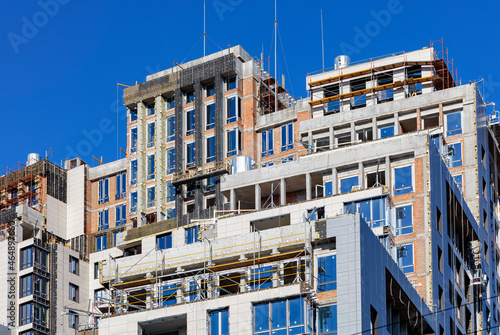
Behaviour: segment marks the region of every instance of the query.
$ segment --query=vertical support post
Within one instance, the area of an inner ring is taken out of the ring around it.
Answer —
[[[443,108],[443,104],[441,103],[439,103],[439,126],[443,126],[444,124],[444,119]]]
[[[335,145],[334,128],[335,127],[330,127],[329,130],[329,149],[333,149]]]
[[[305,178],[306,176],[306,200],[311,200],[311,181],[311,175],[310,173],[306,173]]]
[[[286,182],[284,178],[281,178],[280,183],[280,204],[281,206],[286,205]]]
[[[236,196],[235,191],[236,190],[232,189],[230,191],[230,209],[232,210],[236,210]]]
[[[399,113],[396,112],[394,115],[394,133],[395,135],[399,135],[400,133],[400,128],[399,117]]]
[[[385,161],[385,184],[389,186],[389,188],[392,188],[392,185],[390,177],[391,175],[391,170],[390,172],[391,166],[390,157],[388,156],[386,156]]]
[[[352,122],[350,123],[351,137],[351,144],[356,143],[357,138],[356,140],[355,124],[356,123]]]
[[[378,129],[377,124],[377,119],[378,118],[374,117],[372,119],[372,134],[373,140],[379,139]]]
[[[364,164],[361,162],[359,162],[358,165],[358,184],[360,189],[365,189],[364,176]]]
[[[312,149],[314,145],[313,144],[313,138],[312,131],[308,131],[308,142],[309,146],[308,149],[308,153],[312,153],[313,151]]]
[[[338,194],[338,175],[336,167],[332,168],[332,195],[334,195]]]
[[[416,110],[416,114],[417,130],[420,131],[422,129],[422,125],[421,114],[420,108],[417,108]]]
[[[256,210],[260,210],[261,208],[261,185],[259,184],[255,184],[255,208]]]

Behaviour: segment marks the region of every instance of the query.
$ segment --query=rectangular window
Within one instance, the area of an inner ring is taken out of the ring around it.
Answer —
[[[337,289],[336,272],[336,255],[329,255],[331,256],[319,257],[317,258],[318,264],[318,284],[317,288],[318,292],[332,291]]]
[[[33,307],[34,324],[39,325],[37,326],[47,327],[47,307],[40,305],[35,303]]]
[[[45,299],[47,299],[48,293],[48,280],[44,278],[37,276],[38,277],[34,277],[34,293],[39,296]]]
[[[195,111],[193,108],[192,110],[188,110],[186,113],[186,136],[189,136],[194,134],[195,130]]]
[[[228,78],[227,77],[226,84],[226,91],[229,91],[237,88],[237,76],[232,76]]]
[[[215,124],[215,103],[211,103],[213,104],[206,105],[206,130],[213,129]]]
[[[462,115],[461,111],[456,111],[458,112],[454,112],[446,114],[445,114],[446,136],[452,136],[462,134],[462,124],[461,115]]]
[[[163,306],[169,306],[174,305],[178,302],[176,297],[177,293],[177,286],[176,284],[173,284],[169,285],[162,285],[160,294],[163,300],[162,305]]]
[[[20,319],[19,324],[20,326],[32,323],[33,321],[33,304],[34,303],[30,302],[19,306],[21,307],[20,308]]]
[[[216,179],[215,177],[211,177],[206,179],[206,186],[205,190],[206,192],[210,192],[215,191],[216,187]],[[207,208],[209,207],[207,204]]]
[[[166,198],[167,202],[170,202],[175,201],[175,196],[176,194],[174,185],[169,181],[166,186]]]
[[[259,267],[251,269],[250,283],[249,283],[252,290],[256,290],[260,289],[269,288],[273,286],[272,279],[272,275],[274,271],[272,266],[259,266]]]
[[[394,136],[394,125],[389,125],[385,126],[379,127],[379,136],[382,140],[382,138],[386,138]]]
[[[371,172],[366,174],[366,187],[368,188],[375,187],[383,185],[387,185],[385,183],[385,171],[383,170],[381,171],[375,172]]]
[[[123,199],[126,195],[126,174],[125,172],[116,175],[115,195],[115,200]]]
[[[137,211],[137,191],[133,192],[131,192],[130,203],[130,212],[132,213]]]
[[[94,302],[97,304],[101,303],[106,302],[106,289],[104,288],[100,289],[98,289],[94,290]]]
[[[129,110],[130,116],[130,122],[138,121],[137,120],[137,110]]]
[[[175,148],[171,148],[167,150],[167,174],[171,174],[175,172]]]
[[[48,265],[48,253],[45,251],[41,249],[37,248],[36,247],[34,251],[35,255],[34,262],[35,267],[44,270],[42,271],[47,271]]]
[[[463,195],[463,175],[461,174],[458,175],[454,175],[453,178],[453,179],[459,190]]]
[[[377,84],[378,86],[387,85],[393,83],[393,75],[392,71],[387,73],[383,73],[377,76]],[[382,103],[393,100],[393,88],[389,88],[391,89],[387,89],[378,92],[378,96],[377,96],[379,104],[380,103]]]
[[[98,185],[99,189],[98,190],[98,204],[103,204],[109,202],[109,178],[105,178],[100,180],[99,179]]]
[[[327,181],[325,182],[324,183],[324,196],[331,196],[333,193],[333,185],[332,181]]]
[[[290,124],[282,125],[281,128],[281,150],[282,152],[287,151],[293,149],[294,145],[293,134],[293,123],[288,123]]]
[[[305,323],[307,311],[307,307],[303,298],[299,297],[300,298],[292,298],[288,299],[255,304],[253,316],[254,318],[254,334],[274,334],[278,335],[293,334],[301,334],[306,333],[306,327]]]
[[[340,179],[340,193],[345,193],[350,192],[354,189],[353,188],[358,186],[359,184],[358,180],[358,176],[351,176],[353,177],[349,177]]]
[[[326,98],[330,97],[337,96],[340,94],[339,88],[339,84],[334,84],[324,88],[324,97]],[[340,109],[340,100],[336,100],[328,103],[326,107],[326,115],[334,113],[337,113]]]
[[[155,186],[151,187],[150,186],[147,190],[147,208],[150,208],[155,206]]]
[[[137,175],[138,167],[137,160],[132,160],[131,163],[131,177],[130,184],[132,185],[136,185],[137,183]]]
[[[79,318],[78,313],[77,315],[75,311],[69,311],[68,314],[69,321],[68,322],[69,327],[73,329],[78,329],[79,322]]]
[[[147,156],[147,180],[151,180],[155,178],[155,156],[154,154]]]
[[[461,142],[456,142],[458,143],[449,144],[448,147],[449,163],[448,163],[450,168],[452,168],[462,166],[462,146]]]
[[[215,85],[214,83],[210,83],[206,85],[205,88],[206,97],[210,97],[215,95]]]
[[[333,305],[329,306],[323,307],[318,308],[318,325],[319,335],[326,334],[337,334],[337,305]]]
[[[33,275],[29,274],[31,275],[27,275],[20,278],[20,298],[25,297],[33,294]]]
[[[167,129],[166,130],[166,140],[167,142],[174,141],[175,137],[175,116],[168,116],[166,120]]]
[[[189,90],[185,92],[186,104],[193,103],[195,100],[195,95],[194,90]]]
[[[155,107],[154,103],[147,106],[147,116],[150,116],[155,114]]]
[[[351,98],[351,109],[361,108],[366,106],[366,94],[361,94],[363,95],[358,95]],[[366,89],[366,78],[362,78],[360,79],[356,79],[351,81],[350,86],[351,92],[361,91],[362,90]]]
[[[166,233],[168,234],[163,234],[156,237],[156,245],[158,249],[162,250],[172,248],[172,237],[171,233]]]
[[[176,217],[176,213],[175,208],[169,208],[168,210],[167,208],[167,213],[166,217],[167,219],[171,218],[175,218]]]
[[[193,244],[191,243],[199,242],[199,236],[198,236],[200,231],[199,228],[199,226],[192,226],[194,227],[185,228],[185,244]]]
[[[195,164],[195,144],[193,141],[192,143],[188,143],[186,147],[186,168],[189,168],[194,166]]]
[[[138,137],[137,128],[132,128],[131,131],[131,137],[130,142],[131,148],[130,152],[133,153],[135,153],[137,150],[137,146],[138,142],[137,141]]]
[[[126,205],[124,204],[125,205],[120,205],[115,207],[115,226],[120,226],[126,224]]]
[[[412,205],[407,205],[405,206],[401,206],[396,208],[396,235],[401,235],[413,233],[413,222],[412,209]]]
[[[358,142],[363,142],[372,141],[373,139],[373,130],[372,128],[369,128],[365,129],[357,131],[357,138]]]
[[[412,174],[413,165],[406,166],[393,169],[394,177],[394,195],[401,195],[413,192],[413,172]]]
[[[413,273],[414,271],[413,248],[413,244],[409,243],[411,244],[402,245],[397,247],[397,261],[398,265],[404,273]]]
[[[209,330],[209,335],[229,335],[229,308],[224,309],[215,311],[210,311],[208,316],[209,324],[208,326]]]
[[[124,232],[122,231],[114,231],[113,234],[113,246],[116,247],[117,245],[121,245],[123,242],[123,236]]]
[[[226,124],[232,123],[237,121],[242,118],[241,117],[241,98],[235,96],[226,99]]]
[[[214,162],[215,160],[215,137],[213,136],[211,137],[206,138],[206,161],[207,163]]]
[[[20,268],[21,270],[26,269],[33,266],[33,256],[34,252],[33,247],[26,247],[28,248],[21,249],[21,261]]]
[[[345,213],[354,213],[359,212],[364,221],[372,228],[381,226],[385,225],[385,198],[375,198],[352,203],[345,203]]]
[[[237,155],[241,150],[241,131],[238,129],[234,129],[227,132],[227,157],[229,157]]]
[[[351,137],[350,133],[346,134],[341,134],[337,136],[336,135],[337,146],[339,147],[350,144],[351,142]]]
[[[98,225],[98,231],[102,231],[108,229],[109,229],[109,209],[105,209],[107,210],[99,211],[98,214],[98,220],[99,218]]]
[[[107,235],[102,235],[97,237],[96,238],[96,247],[97,251],[107,250]]]
[[[69,272],[76,275],[79,275],[79,259],[72,256],[69,256]]]
[[[75,302],[79,302],[79,288],[78,286],[71,283],[69,283],[69,298],[70,300]]]
[[[94,279],[99,279],[99,262],[95,262],[94,265]]]
[[[175,108],[175,100],[173,95],[171,95],[165,99],[166,108],[167,110]]]
[[[264,157],[272,156],[274,153],[273,147],[274,149],[273,140],[274,142],[273,135],[273,129],[268,129],[270,130],[263,131],[261,134],[262,151],[261,156]]]
[[[155,132],[155,123],[153,122],[147,124],[147,148],[153,147],[154,146]]]

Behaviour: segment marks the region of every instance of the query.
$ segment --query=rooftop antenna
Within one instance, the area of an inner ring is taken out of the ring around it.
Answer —
[[[278,110],[278,92],[277,73],[277,0],[275,0],[275,19],[274,23],[275,36],[274,41],[275,39],[275,55],[274,53],[275,62],[274,66],[275,74],[274,79],[275,77],[275,112],[279,111]]]
[[[322,47],[322,65],[323,73],[325,70],[324,51],[324,44],[323,27],[323,21],[322,8],[321,11],[321,29]]]
[[[204,58],[206,54],[205,48],[206,46],[206,0],[204,0],[204,30],[203,34],[204,40]]]

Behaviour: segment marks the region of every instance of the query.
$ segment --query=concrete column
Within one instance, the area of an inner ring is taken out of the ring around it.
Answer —
[[[389,156],[386,156],[385,161],[385,183],[389,188],[390,189],[392,188],[391,184],[390,173],[391,165]]]
[[[335,144],[334,129],[335,128],[331,127],[329,129],[329,149],[333,149],[335,146]]]
[[[232,189],[230,191],[230,209],[232,210],[236,210],[236,196],[235,191],[236,190]]]
[[[336,168],[332,168],[332,195],[334,195],[338,194],[338,187],[337,183],[338,177],[337,170]]]
[[[443,109],[443,105],[441,102],[439,105],[439,126],[443,126],[444,124],[444,118]]]
[[[146,309],[151,309],[153,306],[154,297],[153,296],[153,292],[151,291],[155,290],[151,287],[146,288],[147,292],[146,293]]]
[[[355,123],[353,122],[350,123],[351,133],[351,144],[356,142],[357,139],[356,138]]]
[[[421,113],[420,108],[417,108],[416,111],[417,128],[417,129],[419,132],[422,128]]]
[[[283,177],[280,181],[280,204],[281,206],[286,205],[286,182],[284,178]]]
[[[182,285],[181,285],[177,287],[176,294],[176,300],[178,304],[181,303],[183,303],[183,290]]]
[[[375,140],[379,138],[377,123],[377,119],[378,118],[374,117],[372,119],[372,126],[373,140]]]
[[[240,292],[247,292],[247,277],[248,275],[245,271],[240,277],[240,282],[239,286]]]
[[[311,200],[311,175],[310,173],[306,173],[305,178],[306,176],[306,200]]]
[[[308,153],[314,152],[312,150],[314,144],[313,142],[313,138],[312,131],[309,131],[308,134],[308,142],[309,146],[308,149]]]
[[[256,210],[260,210],[261,208],[261,188],[260,184],[255,184],[255,208]]]
[[[358,165],[358,184],[360,189],[365,189],[364,176],[364,164],[361,162],[359,162]]]
[[[400,114],[396,113],[394,115],[394,133],[395,135],[399,135],[400,134],[400,130],[399,115]]]

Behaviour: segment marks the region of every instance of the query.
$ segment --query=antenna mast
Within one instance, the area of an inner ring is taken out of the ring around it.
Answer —
[[[204,40],[204,58],[206,54],[206,0],[204,0],[204,30],[203,34]]]
[[[324,51],[324,44],[323,27],[323,21],[322,8],[321,11],[321,29],[322,47],[322,65],[323,73],[325,70]]]
[[[275,86],[275,112],[279,111],[278,110],[278,91],[277,72],[277,4],[276,6],[277,0],[275,0],[275,19],[274,23],[275,27],[274,26],[275,32],[275,39],[274,37],[275,43],[275,52],[274,56],[275,60]]]

